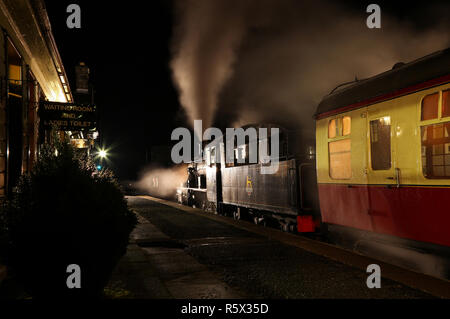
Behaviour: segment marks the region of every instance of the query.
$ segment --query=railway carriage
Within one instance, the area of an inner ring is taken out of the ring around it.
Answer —
[[[392,70],[340,89],[325,97],[318,107],[316,114],[316,139],[318,187],[322,222],[326,223],[335,241],[355,248],[373,256],[380,255],[384,258],[401,264],[408,263],[409,268],[449,278],[450,242],[450,50],[446,49],[407,64],[397,64]]]

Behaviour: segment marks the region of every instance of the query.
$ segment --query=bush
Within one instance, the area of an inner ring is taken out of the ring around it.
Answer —
[[[33,297],[71,297],[100,296],[115,266],[126,250],[130,233],[136,224],[136,216],[128,209],[126,201],[110,171],[97,172],[94,163],[88,158],[79,158],[69,143],[65,142],[52,146],[47,146],[41,151],[40,158],[30,174],[22,177],[7,208],[9,243],[8,263],[17,278]],[[81,269],[81,289],[68,289],[66,282],[69,275],[66,271],[69,264],[78,264]]]
[[[0,204],[0,264],[5,264],[6,262],[7,255],[6,253],[8,249],[8,232],[6,214],[5,206],[5,202],[1,203]]]

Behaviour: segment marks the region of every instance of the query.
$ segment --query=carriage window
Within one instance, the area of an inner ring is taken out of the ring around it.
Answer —
[[[244,144],[245,145],[241,145],[234,149],[235,154],[234,165],[235,166],[239,166],[248,164],[248,154],[247,149],[248,145]]]
[[[342,120],[343,126],[343,136],[349,135],[351,132],[351,118],[348,116],[344,116]]]
[[[450,115],[450,90],[447,90],[442,92],[442,117],[449,117]]]
[[[247,164],[248,162],[248,154],[247,150],[248,148],[248,144],[246,144],[244,145],[239,148],[240,150],[240,155],[241,153],[240,157],[243,161],[244,164]]]
[[[211,164],[215,164],[216,162],[216,148],[214,147],[211,148],[210,157],[210,162]]]
[[[372,170],[387,170],[391,168],[391,144],[390,131],[391,129],[390,118],[391,117],[387,116],[376,120],[370,121],[370,132],[371,160]]]
[[[435,93],[433,94],[428,95],[422,100],[421,119],[422,120],[429,120],[438,118],[438,111],[439,93]]]
[[[337,127],[338,129],[337,123],[337,119],[332,119],[334,120],[330,120],[328,126],[328,137],[330,138],[334,138],[338,135],[337,132]]]
[[[205,150],[205,157],[206,163],[209,167],[211,165],[210,150],[211,149],[207,148]]]
[[[341,136],[345,136],[350,135],[351,131],[351,117],[349,116],[345,116],[336,119],[330,120],[328,124],[328,138],[335,138]]]
[[[351,169],[351,139],[344,139],[336,141],[329,142],[329,174],[332,179],[350,179],[352,174]]]
[[[426,178],[450,178],[450,122],[435,124],[421,127],[422,159],[422,167],[423,173]]]

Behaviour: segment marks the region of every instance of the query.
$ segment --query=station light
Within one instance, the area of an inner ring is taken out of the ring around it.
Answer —
[[[64,75],[60,74],[62,75],[59,75],[61,82],[63,85],[66,84]]]

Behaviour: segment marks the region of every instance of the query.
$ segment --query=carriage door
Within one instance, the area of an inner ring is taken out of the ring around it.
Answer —
[[[373,217],[378,216],[388,217],[393,209],[393,205],[397,202],[397,190],[400,185],[400,173],[399,169],[395,167],[393,137],[393,130],[394,126],[392,113],[382,109],[369,109],[367,118],[368,142],[368,155],[367,172],[369,203],[368,214]],[[380,225],[373,225],[380,230]]]

